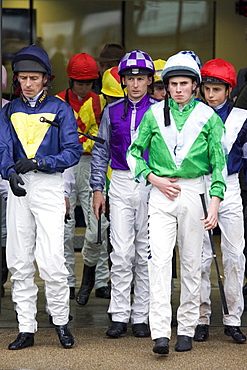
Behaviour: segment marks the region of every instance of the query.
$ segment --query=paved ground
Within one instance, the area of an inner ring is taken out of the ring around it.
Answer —
[[[247,369],[247,345],[238,345],[234,343],[227,337],[222,334],[222,329],[213,327],[211,331],[210,339],[204,343],[194,343],[192,352],[178,353],[174,351],[175,335],[171,341],[170,354],[167,356],[155,355],[152,351],[153,344],[150,338],[141,339],[133,337],[130,330],[126,336],[119,339],[107,339],[104,334],[105,329],[81,328],[74,328],[73,331],[76,341],[75,345],[72,349],[66,350],[59,345],[54,329],[40,329],[35,336],[35,346],[18,351],[10,351],[6,349],[9,342],[16,338],[16,330],[0,330],[1,337],[0,350],[0,370],[57,370],[102,369],[107,370],[130,369],[145,369],[149,370],[170,369],[174,370],[183,369],[183,370],[200,369],[210,370],[215,369]]]
[[[79,306],[75,301],[71,301],[71,313],[73,317],[70,327],[75,339],[75,344],[72,349],[66,350],[61,347],[54,329],[49,323],[45,310],[43,283],[37,276],[37,283],[39,287],[38,310],[37,318],[39,323],[39,329],[35,336],[35,346],[18,351],[11,351],[7,349],[9,343],[14,340],[18,332],[11,297],[11,284],[7,281],[6,288],[6,295],[2,300],[2,308],[0,316],[0,370],[66,370],[93,369],[115,370],[124,369],[148,370],[171,369],[175,370],[224,369],[240,370],[247,369],[247,344],[239,345],[233,342],[231,338],[224,335],[223,330],[220,298],[214,266],[212,266],[212,305],[213,311],[211,323],[209,340],[204,343],[193,343],[193,350],[185,353],[178,353],[174,351],[174,347],[176,339],[176,328],[174,328],[170,345],[170,354],[166,356],[157,355],[152,352],[153,343],[150,338],[141,339],[133,337],[130,327],[124,337],[117,339],[110,339],[105,336],[105,332],[110,322],[107,314],[108,300],[95,298],[93,291],[87,305],[83,307]],[[76,260],[77,290],[79,287],[81,279],[82,262],[80,253],[76,253]],[[180,286],[179,279],[176,279],[173,297],[173,306],[174,316],[178,305]],[[243,331],[247,336],[247,311],[243,315]]]

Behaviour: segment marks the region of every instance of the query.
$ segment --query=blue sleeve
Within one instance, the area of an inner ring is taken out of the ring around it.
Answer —
[[[242,156],[244,175],[245,173],[246,185],[247,183],[247,120],[246,120],[240,132],[239,133],[237,140],[240,144],[242,147]]]
[[[10,107],[10,103],[6,104],[1,110],[0,115],[0,170],[2,178],[8,180],[10,172],[14,172],[13,166],[14,168],[15,163],[13,159],[13,144],[11,130],[11,122],[8,116],[8,111]]]

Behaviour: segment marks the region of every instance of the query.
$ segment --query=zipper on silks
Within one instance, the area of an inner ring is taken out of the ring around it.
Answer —
[[[136,106],[134,105],[132,110],[131,119],[130,133],[131,135],[131,142],[133,142],[136,131],[135,127],[136,121]]]

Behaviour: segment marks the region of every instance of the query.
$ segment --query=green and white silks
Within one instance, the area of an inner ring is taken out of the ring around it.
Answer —
[[[181,111],[178,104],[172,100],[169,100],[171,124],[165,127],[163,110],[164,106],[164,101],[151,106],[145,114],[137,131],[134,139],[127,153],[127,158],[128,164],[137,181],[147,184],[146,176],[151,172],[158,176],[162,177],[197,178],[212,171],[212,183],[209,195],[224,198],[225,182],[224,180],[227,174],[225,158],[225,154],[222,143],[222,139],[224,132],[224,124],[218,115],[209,107],[203,103],[192,99]],[[147,148],[150,156],[147,164],[142,155]]]

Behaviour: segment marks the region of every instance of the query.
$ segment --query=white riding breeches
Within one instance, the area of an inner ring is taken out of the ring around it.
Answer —
[[[113,170],[112,174],[109,194],[110,202],[110,217],[111,239],[113,250],[110,256],[112,261],[111,274],[111,298],[108,312],[112,314],[112,321],[128,323],[131,318],[131,324],[144,323],[148,323],[149,299],[149,290],[147,260],[147,248],[148,244],[147,229],[147,204],[150,187],[145,187],[141,184],[136,183],[133,178],[130,171]],[[134,277],[134,296],[132,304],[131,302],[131,284]]]
[[[222,261],[224,273],[224,287],[229,315],[223,315],[223,324],[231,326],[240,326],[244,305],[242,290],[243,286],[245,265],[245,258],[243,252],[245,243],[244,240],[244,234],[242,202],[239,183],[238,174],[234,174],[227,177],[226,181],[227,187],[224,198],[220,205],[218,217],[218,222],[221,232],[221,241]],[[200,317],[199,323],[210,325],[211,303],[210,299],[211,287],[210,278],[212,259],[212,252],[209,240],[208,233],[205,233],[204,239],[202,259],[202,281],[201,294]],[[208,191],[211,181],[210,176],[205,176]],[[208,199],[209,196],[207,191]]]
[[[64,325],[68,322],[69,312],[69,288],[67,282],[68,271],[65,266],[64,250],[63,246],[64,228],[65,203],[64,198],[64,187],[63,180],[60,173],[51,174],[47,174],[40,172],[33,171],[21,176],[25,184],[24,187],[28,193],[23,197],[17,197],[9,190],[7,205],[7,247],[6,251],[8,268],[11,273],[12,289],[12,297],[18,317],[20,332],[29,332],[34,333],[37,329],[36,315],[37,311],[36,303],[38,289],[34,281],[35,267],[34,262],[36,261],[39,271],[39,275],[45,282],[45,291],[48,311],[52,316],[55,325]]]
[[[109,223],[103,214],[101,218],[101,232],[102,244],[97,244],[97,220],[93,212],[92,205],[92,192],[89,184],[91,155],[82,155],[78,164],[73,167],[75,180],[75,185],[72,190],[69,198],[70,204],[70,214],[71,218],[65,226],[65,234],[64,245],[66,262],[66,266],[69,271],[69,275],[68,280],[69,286],[75,287],[76,283],[75,268],[75,259],[73,242],[75,227],[75,218],[74,211],[78,201],[82,208],[86,225],[86,230],[84,242],[82,249],[82,254],[85,265],[91,266],[98,265],[96,268],[96,276],[95,287],[96,289],[102,286],[106,286],[109,278],[108,256],[107,249],[107,228]]]
[[[181,190],[178,196],[171,201],[155,187],[152,187],[150,194],[149,207],[149,240],[150,246],[148,258],[150,289],[150,315],[149,315],[151,334],[153,340],[163,337],[171,338],[171,293],[172,261],[173,251],[176,241],[179,249],[180,263],[181,286],[180,305],[177,312],[178,327],[177,331],[178,335],[185,335],[193,338],[195,328],[197,324],[199,316],[201,270],[201,258],[204,230],[204,223],[200,219],[203,215],[203,211],[199,194],[205,193],[205,185],[202,177],[194,179],[178,179],[176,184],[180,186]]]

